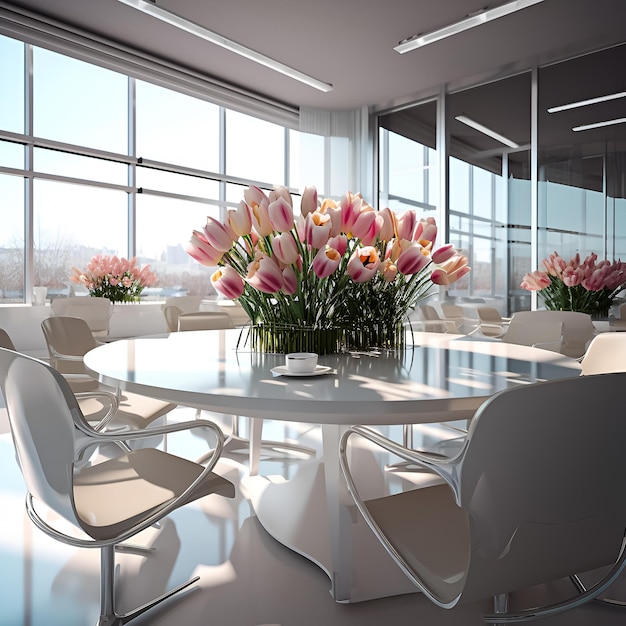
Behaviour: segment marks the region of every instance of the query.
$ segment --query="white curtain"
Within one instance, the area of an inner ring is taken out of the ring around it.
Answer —
[[[348,191],[359,192],[374,207],[372,174],[371,176],[372,146],[369,136],[369,116],[367,107],[353,110],[332,110],[308,107],[300,107],[299,116],[299,129],[301,133],[320,135],[326,138],[325,160],[326,182],[326,193],[331,196],[341,196]]]

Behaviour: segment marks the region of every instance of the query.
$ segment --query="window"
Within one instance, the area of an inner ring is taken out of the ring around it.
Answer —
[[[34,48],[33,59],[33,132],[35,136],[81,146],[122,154],[127,152],[128,136],[127,113],[127,78],[120,74],[39,48]]]
[[[86,62],[0,36],[0,130],[18,135],[0,139],[0,216],[3,226],[0,236],[0,303],[29,301],[32,286],[46,286],[52,295],[68,294],[80,288],[69,281],[72,266],[84,268],[94,253],[138,257],[140,264],[148,263],[157,275],[158,284],[145,292],[147,297],[159,298],[172,293],[209,294],[211,268],[202,267],[183,251],[194,229],[202,229],[208,215],[223,217],[227,208],[239,204],[246,186],[254,183],[270,189],[274,184],[289,184],[292,189],[315,184],[321,192],[327,182],[324,154],[327,148],[324,137],[308,135],[160,86],[154,85]],[[33,103],[24,100],[26,78],[25,52],[33,51]],[[34,266],[27,269],[25,250],[34,249]],[[336,167],[333,180],[345,180],[347,168]],[[24,120],[33,117],[33,133],[27,135]],[[300,210],[297,192],[294,196],[294,210]]]

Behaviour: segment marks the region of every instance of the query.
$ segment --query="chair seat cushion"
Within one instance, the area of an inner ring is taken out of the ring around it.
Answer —
[[[450,488],[444,484],[409,491],[364,502],[366,507],[388,540],[403,556],[410,567],[416,572],[427,589],[439,600],[446,603],[454,600],[463,590],[470,552],[468,518],[464,510],[457,506]]]
[[[203,471],[203,466],[186,459],[155,449],[139,449],[81,470],[74,475],[74,505],[83,530],[94,539],[110,539],[132,527],[144,519],[158,507],[179,496]],[[211,472],[207,477],[185,501],[188,502],[212,493],[234,497],[234,486],[230,482]]]

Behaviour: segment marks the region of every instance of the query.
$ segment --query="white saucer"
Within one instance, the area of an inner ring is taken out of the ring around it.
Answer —
[[[276,375],[296,377],[307,377],[323,375],[329,373],[332,369],[331,367],[318,365],[313,372],[305,372],[301,373],[293,372],[288,371],[286,366],[278,366],[271,369],[271,372]]]

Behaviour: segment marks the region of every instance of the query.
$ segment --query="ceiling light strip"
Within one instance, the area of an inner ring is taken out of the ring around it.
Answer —
[[[462,115],[460,116],[456,116],[455,119],[496,140],[512,148],[519,148],[519,145],[506,137],[496,132],[466,116]]]
[[[333,89],[333,85],[321,81],[238,43],[187,19],[157,6],[155,2],[148,0],[117,0],[124,4],[191,34],[271,69],[323,92],[328,92]]]
[[[626,123],[626,118],[619,118],[595,123],[594,123],[573,127],[572,130],[577,132],[587,130],[613,125],[619,124]]]
[[[514,0],[503,5],[485,10],[475,14],[471,14],[458,22],[426,34],[418,34],[401,41],[394,49],[398,53],[402,54],[464,31],[531,6],[541,2],[544,0]]]
[[[554,113],[571,109],[590,105],[626,97],[626,92],[621,92],[575,102],[563,105],[552,107],[547,109],[547,113]]]

